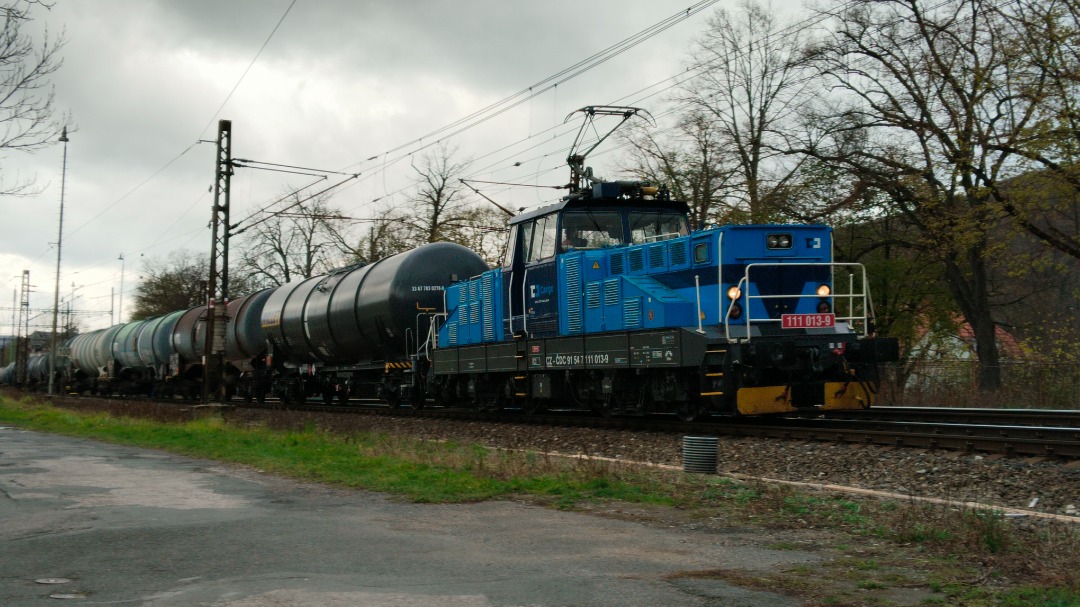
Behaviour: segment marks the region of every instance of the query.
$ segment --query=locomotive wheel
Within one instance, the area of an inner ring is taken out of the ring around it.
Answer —
[[[322,398],[323,402],[328,405],[333,403],[333,401],[336,395],[335,391],[331,389],[328,389],[323,391]]]
[[[529,415],[540,415],[546,412],[548,408],[547,404],[540,399],[528,398],[523,405],[523,411]]]
[[[676,410],[676,415],[681,421],[689,423],[698,420],[701,416],[701,409],[700,405],[692,401],[683,401],[678,404]]]
[[[614,417],[616,413],[615,406],[615,399],[613,394],[607,394],[598,399],[593,401],[592,412],[606,418]]]
[[[502,400],[497,396],[489,396],[479,400],[477,408],[481,411],[487,413],[496,413],[501,412],[504,408]]]

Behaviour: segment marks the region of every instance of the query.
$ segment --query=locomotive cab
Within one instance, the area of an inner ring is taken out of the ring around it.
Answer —
[[[640,182],[596,183],[593,188],[568,197],[556,204],[517,216],[510,221],[508,241],[501,269],[503,306],[509,313],[505,315],[505,333],[518,337],[549,337],[559,334],[560,300],[566,296],[560,288],[556,259],[566,253],[593,251],[658,241],[685,236],[689,233],[688,209],[685,203],[671,201],[666,192]]]

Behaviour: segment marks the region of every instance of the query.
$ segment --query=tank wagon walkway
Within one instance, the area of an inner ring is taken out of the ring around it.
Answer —
[[[612,606],[795,605],[790,598],[672,574],[715,568],[771,569],[816,559],[798,551],[762,549],[747,536],[701,532],[682,528],[658,529],[635,523],[502,502],[456,505],[426,505],[395,502],[378,494],[300,483],[196,459],[8,428],[0,429],[0,600],[0,605],[57,605],[56,598],[72,598],[72,604],[256,606],[545,606],[568,605]]]

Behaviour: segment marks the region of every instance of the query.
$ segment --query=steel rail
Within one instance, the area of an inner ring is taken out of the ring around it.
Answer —
[[[311,402],[296,410],[470,421],[622,430],[627,431],[768,438],[869,445],[903,448],[935,449],[985,453],[1002,453],[1009,456],[1030,456],[1064,458],[1080,458],[1080,428],[1038,426],[898,421],[824,417],[810,418],[713,418],[688,424],[666,416],[621,417],[609,418],[555,411],[532,416],[519,411],[490,412],[471,409],[429,408],[414,410],[408,408],[394,409],[384,406],[341,405]],[[279,403],[252,403],[234,402],[227,406],[287,409]],[[53,401],[79,402],[89,397],[54,397]],[[195,405],[189,402],[174,401],[178,405]]]

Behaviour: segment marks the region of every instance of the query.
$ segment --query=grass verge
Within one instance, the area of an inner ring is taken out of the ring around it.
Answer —
[[[801,566],[752,577],[741,571],[715,570],[687,572],[684,577],[717,578],[744,586],[784,592],[803,599],[806,605],[909,605],[1008,606],[1058,607],[1080,604],[1080,538],[1074,528],[1056,524],[1016,523],[997,513],[952,510],[943,507],[800,492],[789,487],[632,467],[607,461],[567,459],[533,453],[504,451],[473,444],[432,441],[398,435],[321,429],[304,414],[281,414],[265,425],[237,426],[217,416],[193,420],[178,407],[114,404],[112,414],[56,408],[27,399],[16,401],[0,397],[0,423],[241,464],[293,478],[388,493],[418,502],[460,502],[512,498],[666,525],[749,529],[772,538],[771,548],[815,551],[825,558],[810,571]]]

